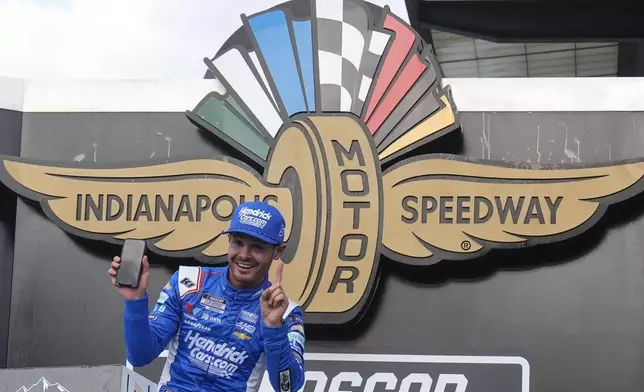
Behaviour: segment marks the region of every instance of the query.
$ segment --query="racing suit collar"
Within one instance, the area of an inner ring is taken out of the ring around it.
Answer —
[[[257,288],[249,289],[238,289],[232,286],[228,280],[229,266],[226,266],[222,277],[219,281],[222,294],[228,299],[235,300],[247,301],[258,300],[261,293],[270,286],[270,283],[267,275]]]

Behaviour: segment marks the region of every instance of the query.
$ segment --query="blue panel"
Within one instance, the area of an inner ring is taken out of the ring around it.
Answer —
[[[249,22],[261,52],[283,103],[289,116],[295,113],[306,111],[303,89],[300,80],[294,54],[294,45],[291,41],[286,17],[283,11],[277,10],[250,18]]]
[[[293,28],[296,41],[300,65],[303,77],[309,111],[315,111],[314,77],[313,58],[312,32],[311,21],[293,21]]]

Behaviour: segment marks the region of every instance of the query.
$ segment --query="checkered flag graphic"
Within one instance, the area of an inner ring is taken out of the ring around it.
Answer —
[[[378,31],[373,29],[373,23],[367,10],[358,2],[350,0],[316,0],[318,56],[319,60],[318,64],[320,83],[320,105],[322,111],[336,111],[351,112],[360,116],[373,78],[383,53],[391,37],[388,33]]]

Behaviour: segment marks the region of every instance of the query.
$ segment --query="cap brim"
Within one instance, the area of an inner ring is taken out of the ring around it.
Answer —
[[[276,240],[264,235],[264,234],[254,231],[241,228],[233,229],[227,230],[222,232],[222,234],[236,234],[234,233],[243,234],[255,238],[267,243],[275,245],[280,245],[280,242],[276,241]]]

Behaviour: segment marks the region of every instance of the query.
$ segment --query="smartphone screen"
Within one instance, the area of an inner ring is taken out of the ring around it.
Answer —
[[[137,288],[141,272],[142,260],[145,253],[145,241],[140,240],[126,239],[122,250],[120,267],[117,272],[116,283],[117,286]]]

